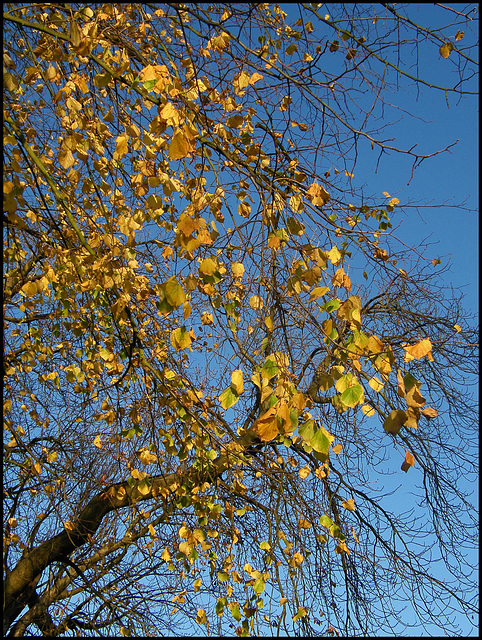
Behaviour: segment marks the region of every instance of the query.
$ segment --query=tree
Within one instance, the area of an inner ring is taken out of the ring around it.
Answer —
[[[368,197],[353,180],[359,158],[370,152],[412,158],[413,168],[442,150],[399,147],[379,121],[387,91],[408,82],[432,91],[436,100],[469,100],[476,93],[474,47],[477,6],[432,7],[443,28],[416,24],[408,5],[148,4],[11,3],[4,9],[4,104],[5,532],[5,633],[11,635],[151,635],[204,633],[338,635],[400,633],[410,628],[406,607],[416,615],[413,623],[450,633],[477,611],[475,581],[464,552],[477,540],[475,509],[461,482],[477,478],[475,449],[477,405],[469,389],[477,374],[477,332],[458,295],[448,288],[444,266],[422,246],[405,248],[390,222],[405,205],[390,195]],[[440,86],[413,69],[419,45],[446,64],[447,82]],[[419,491],[414,511],[401,511],[400,495]]]

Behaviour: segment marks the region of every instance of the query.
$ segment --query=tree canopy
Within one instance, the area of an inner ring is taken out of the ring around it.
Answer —
[[[372,4],[173,3],[153,4],[7,3],[4,7],[4,562],[5,584],[4,632],[10,636],[223,635],[406,635],[413,628],[456,634],[477,612],[477,590],[470,552],[478,539],[476,507],[466,488],[477,479],[477,403],[471,389],[477,378],[478,329],[439,259],[415,239],[410,248],[396,236],[401,213],[416,207],[393,196],[394,184],[378,195],[356,185],[357,166],[371,153],[382,163],[389,154],[411,159],[411,170],[451,147],[406,148],[392,136],[390,123],[400,90],[421,90],[454,106],[477,95],[477,5],[432,6],[433,24],[418,24],[410,5]],[[423,71],[427,54],[446,66],[443,83]]]

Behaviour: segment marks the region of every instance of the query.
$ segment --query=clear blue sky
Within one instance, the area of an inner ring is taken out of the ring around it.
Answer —
[[[386,122],[397,122],[385,137],[396,138],[395,147],[410,148],[417,144],[417,151],[428,154],[457,142],[449,151],[423,161],[411,177],[413,160],[398,154],[384,156],[377,169],[378,152],[371,150],[368,143],[360,154],[354,172],[353,187],[362,187],[367,196],[380,195],[385,191],[398,198],[402,205],[409,202],[424,205],[417,209],[411,207],[403,213],[394,212],[392,219],[394,227],[401,223],[396,232],[397,237],[410,246],[415,246],[424,241],[430,243],[428,256],[443,260],[439,268],[451,267],[443,275],[444,283],[459,288],[465,295],[465,309],[478,315],[478,178],[479,174],[478,155],[479,124],[478,117],[478,96],[465,97],[461,100],[454,94],[445,97],[444,92],[419,86],[403,78],[397,92],[386,95],[386,100],[404,111],[386,108],[384,114]],[[443,59],[432,43],[422,42],[419,49],[419,75],[431,83],[446,86],[454,85],[454,67],[449,60]],[[411,3],[408,16],[417,24],[435,28],[449,23],[456,16],[429,3]],[[398,473],[386,476],[395,492],[391,499],[397,501],[401,512],[414,506],[412,493],[422,474],[413,469],[404,479]],[[458,620],[464,637],[478,635],[476,630],[459,615]],[[282,4],[290,16],[298,14],[295,5]],[[387,83],[396,83],[395,72],[387,71]],[[465,39],[479,39],[476,25],[475,35],[466,31]],[[478,550],[473,549],[473,567],[478,567]],[[417,622],[409,608],[406,612],[406,621]],[[462,12],[466,4],[447,4]],[[412,61],[402,60],[404,68],[415,62],[415,55]],[[471,91],[478,91],[478,83],[472,80]],[[435,635],[440,634],[440,629],[426,629]],[[320,11],[330,13],[329,2]],[[379,16],[386,12],[380,5]],[[417,633],[416,628],[409,630],[410,634]],[[464,209],[458,208],[456,204],[463,204]],[[420,634],[427,635],[421,627]]]

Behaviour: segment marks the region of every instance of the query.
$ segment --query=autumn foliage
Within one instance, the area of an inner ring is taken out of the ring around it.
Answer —
[[[389,629],[412,596],[392,598],[394,585],[438,606],[419,614],[422,623],[450,624],[442,616],[445,601],[468,615],[473,612],[468,584],[445,584],[432,574],[429,559],[420,556],[409,517],[383,498],[385,472],[396,475],[398,486],[424,485],[423,535],[437,531],[443,554],[471,539],[470,525],[461,514],[469,505],[447,470],[461,464],[467,479],[474,470],[474,458],[457,459],[459,444],[474,437],[474,405],[466,391],[475,355],[474,332],[458,299],[443,291],[436,256],[400,247],[392,226],[404,205],[388,191],[370,198],[355,189],[357,147],[410,155],[415,164],[428,157],[392,144],[359,114],[349,84],[368,77],[377,96],[385,64],[405,78],[381,43],[390,36],[370,5],[297,5],[295,9],[271,4],[13,4],[5,5],[4,108],[5,530],[5,630],[15,635],[145,635],[219,633],[238,635],[367,633]],[[447,41],[433,34],[435,52],[446,62],[471,55],[456,27],[447,29]],[[378,7],[384,18],[427,38],[391,8]],[[463,403],[466,413],[460,421],[453,411]]]

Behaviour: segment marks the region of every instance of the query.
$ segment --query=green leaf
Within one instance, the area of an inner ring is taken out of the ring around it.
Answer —
[[[324,310],[328,313],[330,313],[336,310],[340,307],[341,303],[339,299],[334,299],[329,301],[323,305],[320,306],[320,310]]]
[[[155,79],[145,81],[143,84],[143,86],[146,90],[150,91],[155,87],[158,82],[158,79],[155,78]]]
[[[253,585],[253,589],[257,595],[261,594],[264,591],[265,587],[265,581],[264,579],[261,575],[260,577],[256,579]]]
[[[319,520],[321,525],[326,528],[329,529],[334,525],[333,521],[326,515],[324,515],[319,518]]]
[[[272,360],[268,357],[265,362],[261,370],[261,375],[263,379],[269,380],[276,376],[279,372],[279,368],[276,364],[274,360]]]
[[[239,622],[241,619],[241,614],[239,608],[239,603],[235,602],[236,603],[232,603],[228,604],[228,608],[229,608],[234,619]]]
[[[238,402],[239,397],[234,393],[231,387],[229,387],[224,391],[223,391],[219,397],[219,400],[224,410],[228,409]]]
[[[190,346],[191,342],[191,338],[188,332],[184,326],[182,326],[172,332],[170,338],[171,343],[177,352]]]
[[[341,394],[341,399],[342,403],[348,407],[354,407],[359,404],[363,403],[364,399],[364,392],[362,387],[358,384],[348,388]]]
[[[182,287],[177,280],[173,277],[166,282],[163,287],[165,293],[166,299],[170,306],[174,308],[181,306],[186,300],[186,295]]]
[[[309,444],[314,450],[327,456],[331,445],[334,440],[334,436],[332,435],[321,426],[315,433]]]

